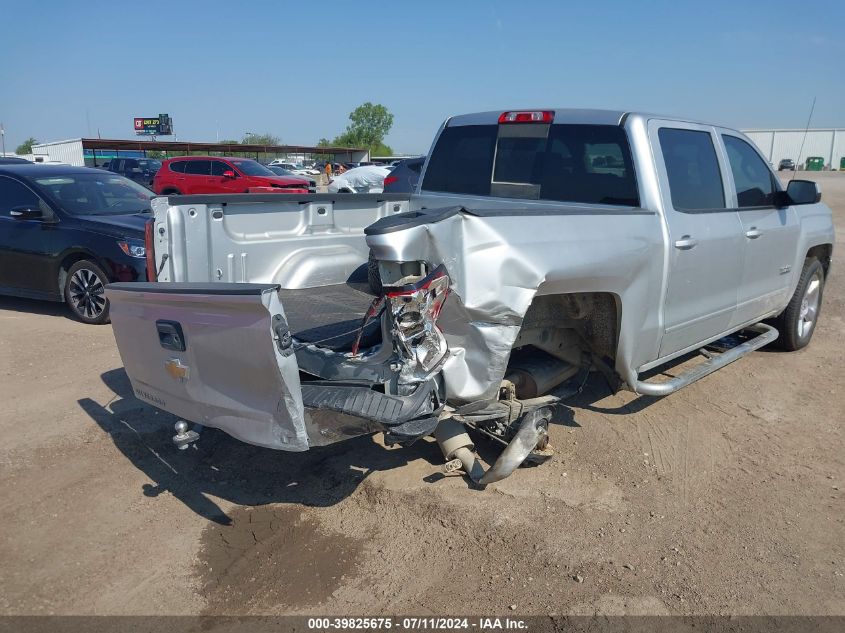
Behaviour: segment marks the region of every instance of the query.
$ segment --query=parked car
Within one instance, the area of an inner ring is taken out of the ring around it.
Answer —
[[[425,157],[410,159],[400,161],[384,179],[384,192],[397,193],[408,193],[413,192],[416,187],[418,181],[425,161]]]
[[[778,171],[785,170],[789,170],[793,171],[796,169],[796,165],[792,159],[787,158],[781,160],[778,165]]]
[[[23,158],[17,157],[4,156],[0,156],[0,165],[25,164],[33,164],[32,162]]]
[[[267,168],[278,176],[301,179],[303,182],[303,186],[308,188],[309,192],[314,193],[316,192],[317,183],[314,179],[304,176],[298,175],[278,165],[271,165]]]
[[[116,281],[143,281],[147,279],[146,270],[144,226],[150,212],[151,191],[130,179],[102,170],[79,167],[25,164],[0,166],[0,294],[66,302],[76,318],[86,323],[97,324],[106,322],[109,317],[109,305],[104,293],[105,284]]]
[[[284,168],[298,176],[302,176],[319,175],[320,172],[313,166],[309,167],[299,164],[287,162],[280,159],[277,159],[268,164],[271,166],[276,166]]]
[[[350,169],[332,180],[329,184],[327,189],[329,193],[377,193],[382,192],[386,176],[390,173],[390,169],[384,167],[372,166],[364,166]]]
[[[138,158],[115,158],[110,160],[107,167],[108,171],[114,172],[131,179],[146,186],[152,185],[155,176],[162,166],[162,162],[156,159]]]
[[[168,159],[164,161],[153,182],[153,190],[158,194],[166,195],[179,194],[185,195],[196,194],[248,193],[253,189],[274,189],[294,193],[309,193],[302,178],[279,176],[253,159],[192,156]]]

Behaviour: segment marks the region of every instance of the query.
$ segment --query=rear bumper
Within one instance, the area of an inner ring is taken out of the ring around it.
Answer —
[[[388,444],[413,441],[432,432],[437,423],[438,406],[434,383],[421,383],[413,393],[407,396],[390,395],[375,391],[366,386],[323,381],[302,384],[302,394],[309,445],[314,446],[324,445],[372,432],[385,431]]]
[[[223,412],[219,405],[206,408],[192,400],[183,402],[148,385],[132,381],[134,394],[141,400],[186,420],[221,430],[246,443],[277,450],[300,452],[315,446],[324,446],[363,435],[384,431],[388,444],[410,442],[433,432],[438,420],[437,399],[433,384],[422,384],[410,396],[394,396],[375,391],[367,386],[330,382],[308,383],[302,384],[303,415],[284,420],[277,416],[255,415],[242,407]],[[280,408],[296,405],[294,399],[281,397],[278,403]]]

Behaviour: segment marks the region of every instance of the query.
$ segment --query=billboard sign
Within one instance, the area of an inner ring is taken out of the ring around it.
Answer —
[[[144,118],[146,117],[134,117],[134,130],[136,135],[161,136],[172,135],[172,122],[168,114],[161,114],[156,117]]]

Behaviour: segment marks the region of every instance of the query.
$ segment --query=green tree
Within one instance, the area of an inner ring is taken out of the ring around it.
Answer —
[[[19,155],[31,154],[33,145],[38,144],[37,138],[30,137],[25,140],[16,148],[15,153]]]
[[[349,116],[350,123],[342,134],[334,139],[333,144],[340,146],[346,146],[367,148],[371,154],[380,155],[388,155],[392,154],[391,148],[383,143],[383,139],[389,132],[393,124],[394,118],[384,105],[366,102],[351,112]]]
[[[281,138],[270,133],[265,133],[263,134],[245,134],[242,141],[242,144],[251,145],[281,145]]]
[[[231,139],[227,139],[219,141],[222,144],[240,144],[240,141]]]
[[[331,147],[333,144],[333,142],[326,138],[320,138],[320,139],[317,144],[318,147]]]

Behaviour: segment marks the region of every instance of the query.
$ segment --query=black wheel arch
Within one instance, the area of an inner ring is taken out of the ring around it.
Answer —
[[[73,265],[78,262],[84,260],[88,260],[100,267],[108,276],[108,281],[112,282],[116,280],[113,268],[108,261],[92,252],[91,250],[83,248],[73,248],[66,251],[61,254],[56,258],[57,264],[56,270],[57,288],[60,295],[64,297],[64,289],[68,272]]]

